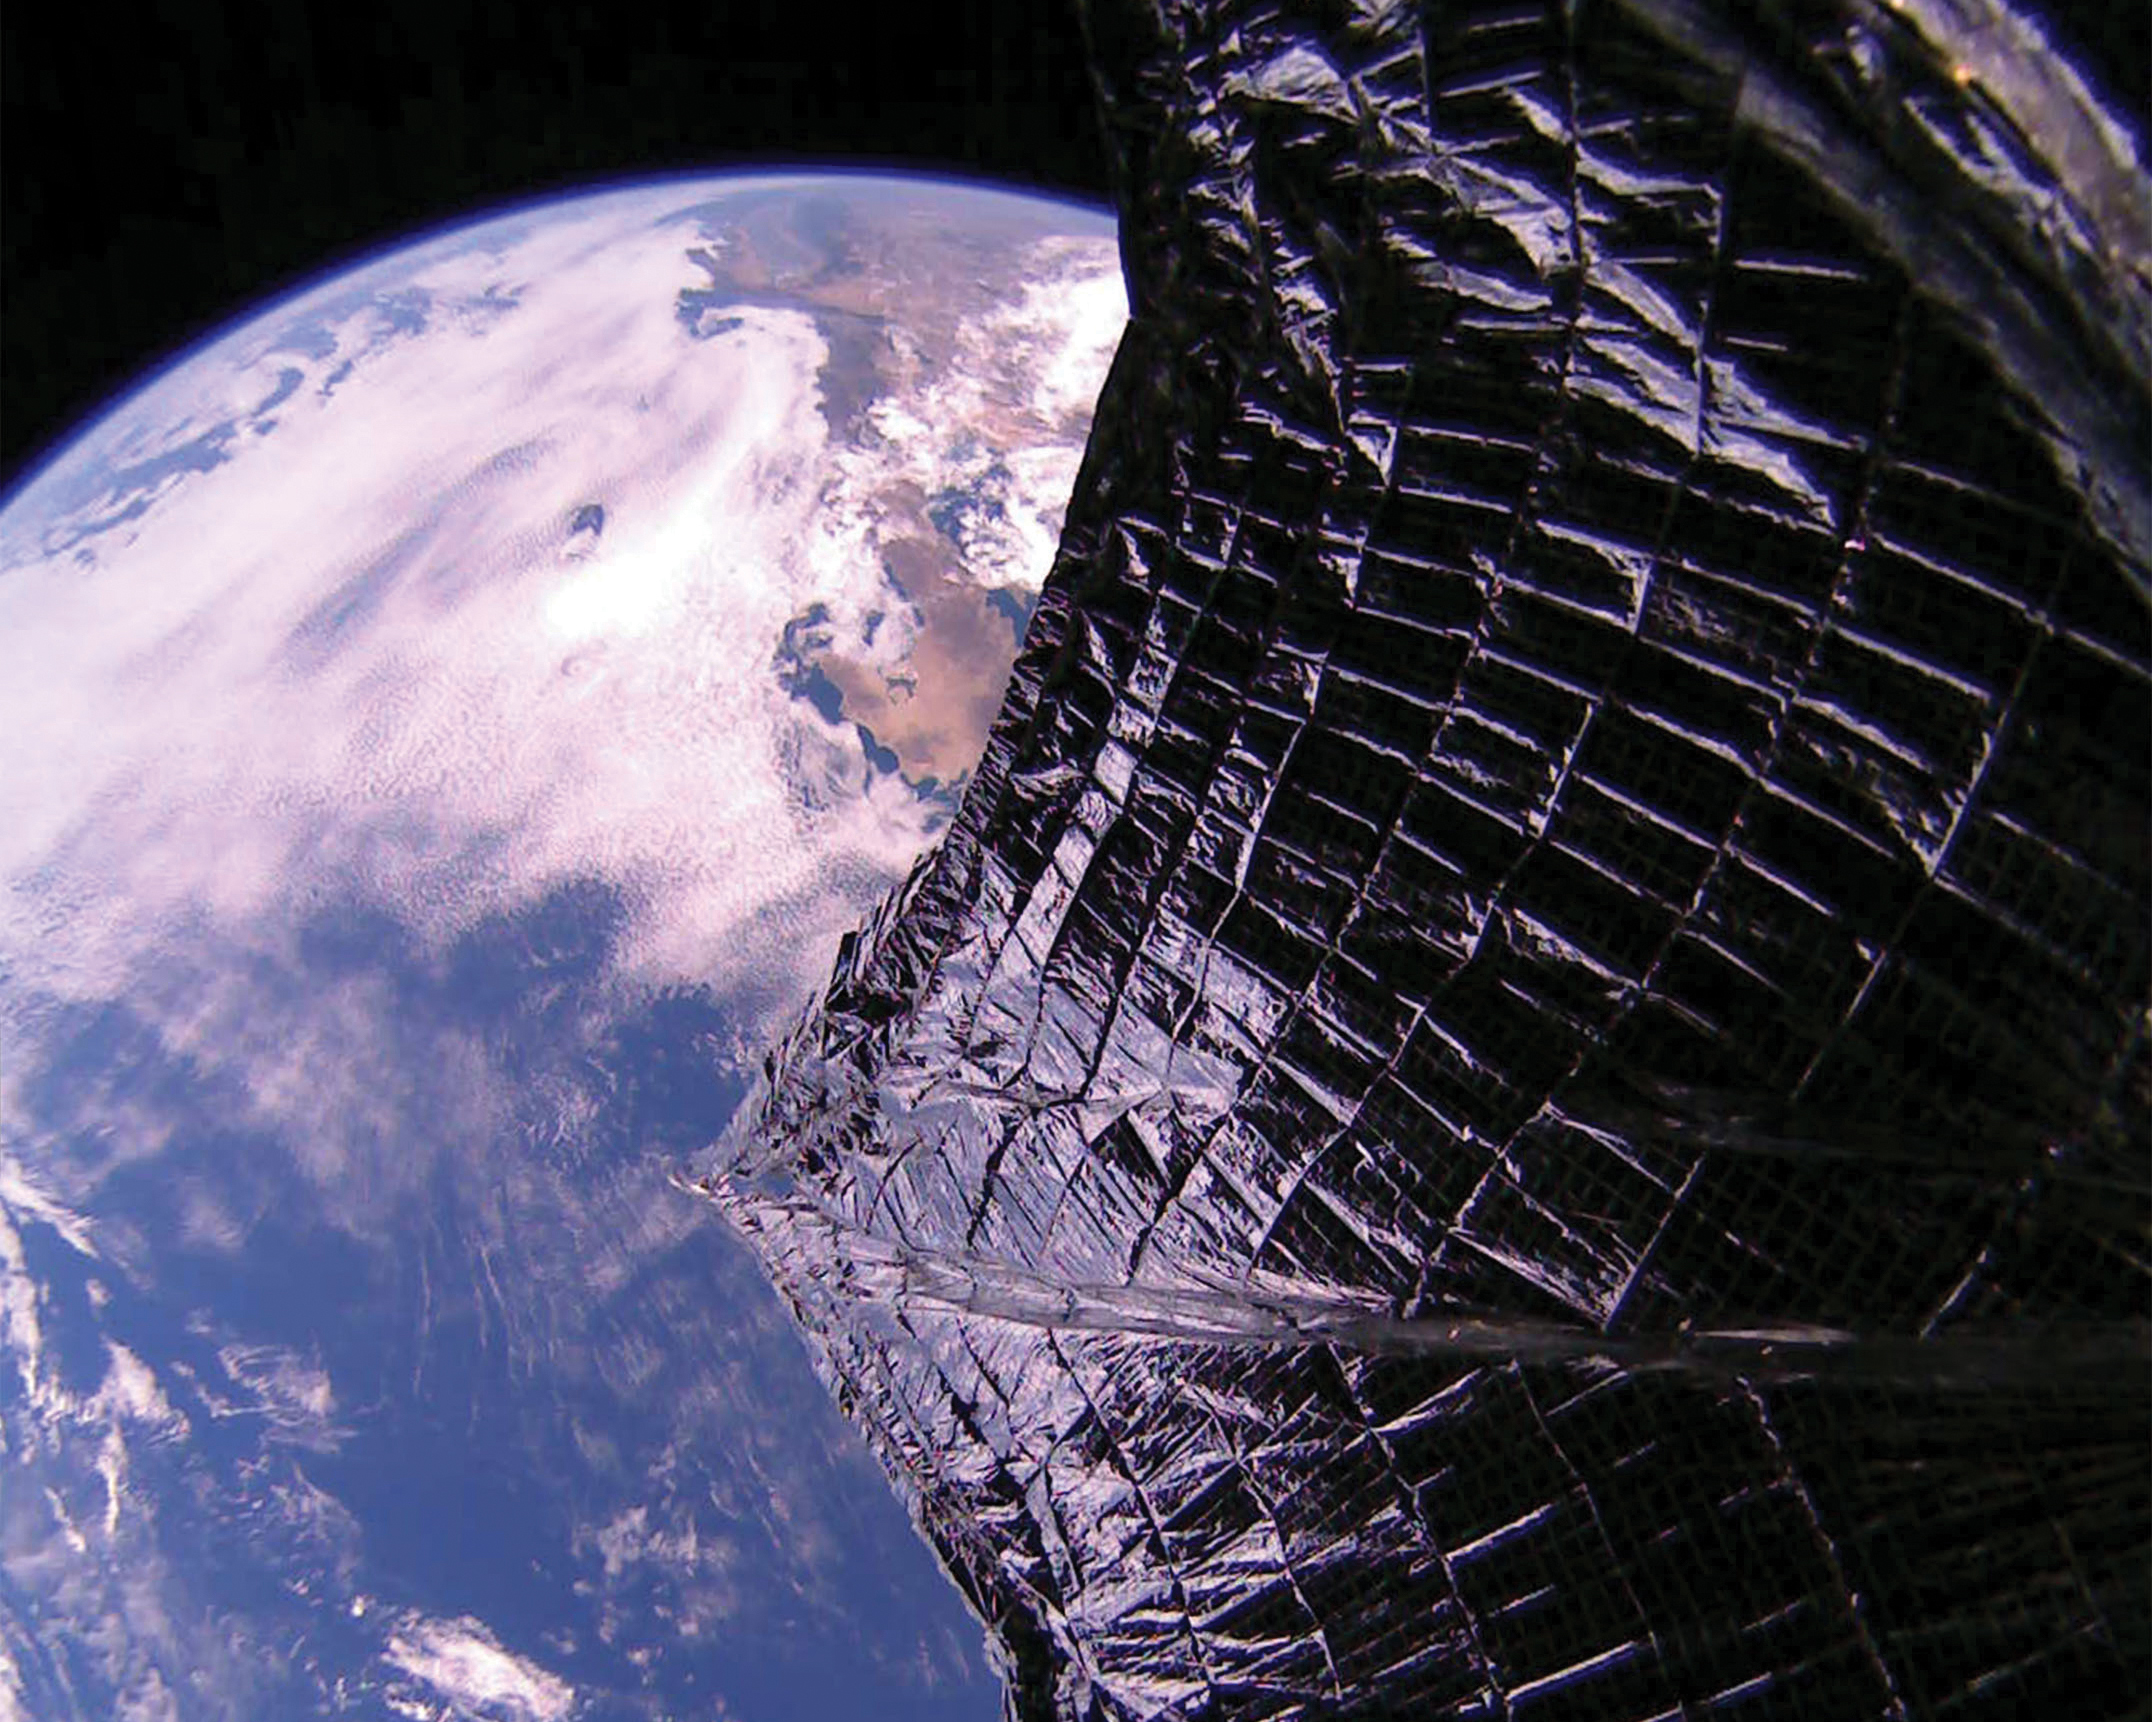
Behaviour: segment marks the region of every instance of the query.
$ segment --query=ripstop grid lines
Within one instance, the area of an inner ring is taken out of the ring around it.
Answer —
[[[1055,566],[976,781],[944,847],[843,953],[823,1005],[775,1055],[754,1131],[709,1188],[751,1239],[1006,1659],[1012,1715],[1094,1718],[2125,1715],[2147,1692],[2146,1242],[2152,643],[2127,495],[2093,431],[2147,409],[2098,343],[1967,304],[1960,283],[2008,277],[2026,305],[2077,289],[2007,235],[2074,185],[2039,152],[2070,114],[2010,135],[2024,185],[1900,136],[1854,74],[1881,65],[1961,136],[2025,119],[1913,18],[1613,2],[1578,5],[1090,8],[1135,303]]]

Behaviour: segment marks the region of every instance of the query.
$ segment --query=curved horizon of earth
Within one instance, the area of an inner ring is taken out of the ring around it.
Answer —
[[[555,198],[432,232],[255,310],[165,367],[0,498],[0,1543],[0,1718],[375,1715],[527,1722],[697,1714],[725,1718],[994,1715],[1000,1694],[975,1623],[834,1404],[754,1259],[666,1176],[728,1122],[761,1049],[825,976],[837,941],[940,832],[979,753],[1053,545],[1126,304],[1110,214],[960,182],[822,173],[672,180]]]

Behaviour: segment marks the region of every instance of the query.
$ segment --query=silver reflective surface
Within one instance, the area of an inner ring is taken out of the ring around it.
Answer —
[[[852,943],[705,1187],[753,1243],[956,1579],[999,1637],[1014,1716],[2121,1716],[2147,1692],[2148,936],[2148,270],[2152,238],[2138,144],[2026,11],[1972,0],[1334,6],[1314,12],[1098,1],[1087,8],[1135,315],[1101,404],[1058,558],[979,774],[948,839]]]

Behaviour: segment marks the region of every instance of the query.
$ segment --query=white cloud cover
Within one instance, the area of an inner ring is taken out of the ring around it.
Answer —
[[[450,1709],[425,1711],[439,1722],[483,1719],[487,1722],[565,1722],[575,1709],[576,1695],[571,1685],[529,1660],[506,1650],[483,1622],[467,1617],[448,1622],[412,1615],[389,1637],[382,1656],[394,1667],[427,1685]]]
[[[0,1645],[0,1722],[30,1722],[19,1667],[5,1645]]]
[[[325,976],[298,949],[314,908],[379,902],[434,955],[486,917],[515,913],[566,881],[595,877],[625,894],[618,990],[692,978],[725,998],[734,1059],[821,977],[838,934],[930,835],[922,806],[889,779],[864,788],[854,739],[778,687],[770,659],[785,622],[813,602],[880,591],[868,527],[888,486],[977,483],[988,445],[1006,452],[1005,512],[964,547],[981,584],[1035,585],[1045,570],[1090,403],[1119,322],[1111,240],[1054,241],[1012,264],[1004,303],[958,328],[954,362],[895,391],[918,433],[839,447],[818,407],[824,341],[802,313],[749,308],[733,333],[693,342],[673,315],[689,233],[652,224],[695,194],[671,187],[455,240],[373,272],[426,287],[436,309],[424,332],[391,331],[346,280],[245,327],[132,402],[78,451],[124,469],[235,419],[225,462],[164,481],[147,511],[69,547],[69,523],[124,514],[127,499],[50,473],[0,512],[0,1352],[0,1446],[16,1480],[0,1496],[0,1567],[55,1622],[95,1622],[78,1647],[128,1716],[240,1715],[285,1669],[282,1650],[190,1595],[158,1506],[183,1485],[196,1510],[246,1515],[249,1540],[357,1584],[365,1530],[300,1467],[345,1444],[381,1385],[245,1330],[239,1305],[188,1317],[192,1363],[123,1342],[124,1319],[158,1292],[160,1236],[99,1202],[126,1172],[147,1172],[174,1245],[242,1264],[279,1203],[419,1270],[417,1371],[432,1369],[426,1325],[452,1271],[483,1278],[481,1343],[582,1411],[663,1397],[681,1429],[735,1428],[773,1402],[767,1358],[796,1349],[777,1309],[711,1309],[682,1290],[650,1309],[650,1275],[706,1218],[659,1202],[649,1167],[599,1177],[533,1153],[514,1111],[552,1108],[563,1140],[591,1127],[595,1092],[536,1093],[477,1029],[429,1019],[416,1039],[388,970]],[[754,1584],[783,1583],[825,1615],[841,1609],[834,1456],[792,1450],[796,1429],[744,1428],[738,1454],[655,1481],[592,1419],[593,1521],[576,1543],[610,1610],[662,1595],[670,1632],[715,1626]],[[388,1612],[396,1709],[525,1721],[572,1714],[574,1693],[473,1623]],[[169,1152],[189,1126],[122,1063],[33,1103],[28,1086],[57,1010],[119,999],[194,1093],[213,1093],[234,1150],[212,1164]],[[89,1315],[56,1305],[34,1272],[53,1239],[82,1260]],[[212,1475],[186,1437],[195,1434],[248,1444],[243,1476]],[[397,1230],[422,1201],[445,1231],[406,1256]],[[602,536],[567,532],[584,501],[605,505]],[[775,1574],[743,1571],[742,1548],[781,1548]],[[723,1360],[722,1373],[678,1368],[671,1345]],[[709,1482],[744,1466],[752,1479],[718,1501]],[[62,1355],[103,1373],[62,1379]]]
[[[128,959],[190,908],[241,925],[285,893],[345,880],[455,930],[478,910],[593,870],[649,890],[648,955],[675,972],[725,967],[726,934],[814,884],[816,848],[851,850],[893,868],[922,840],[903,798],[838,805],[845,829],[808,836],[787,793],[776,738],[792,716],[766,665],[797,594],[784,562],[813,497],[761,488],[771,461],[820,449],[811,378],[822,344],[801,316],[758,312],[738,335],[697,347],[674,324],[660,283],[629,297],[641,316],[599,313],[622,295],[607,273],[536,283],[487,339],[447,331],[382,355],[309,413],[290,408],[270,439],[167,499],[144,537],[102,556],[93,577],[61,563],[14,570],[0,589],[0,720],[11,737],[0,867],[37,911],[43,892],[19,883],[64,849],[83,905],[35,977],[68,992],[113,990]],[[570,506],[605,496],[613,523],[600,556],[570,567],[537,553]],[[529,351],[505,358],[497,346],[510,328]],[[509,421],[521,452],[499,446]]]
[[[42,1287],[30,1269],[22,1235],[25,1226],[42,1225],[79,1256],[97,1259],[88,1221],[54,1198],[0,1140],[0,1355],[10,1360],[21,1399],[36,1420],[70,1425],[100,1424],[114,1427],[123,1419],[169,1429],[176,1421],[152,1374],[127,1347],[107,1344],[107,1374],[98,1389],[88,1395],[72,1391],[46,1366]],[[7,1456],[11,1445],[9,1423],[0,1419],[0,1459]]]
[[[315,359],[274,344],[308,312],[303,304],[263,318],[128,408],[130,422],[170,413],[165,449],[269,397],[286,371],[304,374],[264,435],[243,429],[229,461],[172,486],[148,514],[89,541],[93,564],[24,548],[64,538],[33,487],[0,523],[0,703],[0,876],[10,888],[0,945],[26,980],[71,997],[111,993],[139,955],[189,913],[243,927],[274,902],[353,885],[418,915],[436,937],[572,877],[598,874],[633,891],[639,909],[624,960],[646,975],[727,981],[775,968],[800,992],[857,906],[833,872],[899,873],[928,837],[921,807],[887,779],[865,794],[802,796],[795,748],[803,711],[768,671],[784,622],[813,600],[879,586],[878,565],[857,541],[894,469],[939,482],[951,425],[1000,426],[1021,468],[997,542],[975,547],[998,581],[1041,579],[1120,302],[1109,240],[1041,253],[1052,278],[962,331],[962,362],[883,409],[938,430],[865,455],[831,444],[815,381],[828,349],[805,313],[739,306],[733,332],[698,342],[674,315],[689,234],[651,222],[679,193],[602,200],[500,248],[465,246],[398,275],[440,305],[488,308],[382,342],[377,309],[346,303],[333,352]],[[566,545],[571,512],[591,500],[606,508],[603,537]],[[1019,385],[1037,394],[1028,420],[993,411]]]
[[[1128,315],[1116,248],[1110,239],[1064,236],[1034,246],[1020,292],[958,328],[953,362],[930,370],[900,336],[896,345],[909,366],[909,386],[889,393],[868,409],[873,436],[826,453],[832,477],[814,514],[805,554],[815,591],[843,631],[857,632],[864,610],[884,601],[879,588],[856,577],[861,566],[872,567],[886,522],[883,498],[908,486],[926,497],[971,491],[989,505],[965,512],[954,528],[967,574],[978,584],[1037,591],[1050,569],[1095,401]]]

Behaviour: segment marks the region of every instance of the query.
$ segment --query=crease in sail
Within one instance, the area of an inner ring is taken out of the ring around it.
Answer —
[[[1013,1718],[1569,1715],[2125,1716],[2141,1706],[2152,1645],[2150,1533],[2152,944],[2151,606],[2149,218],[2137,139],[2022,7],[1984,0],[1776,8],[1690,0],[1275,9],[1093,0],[1086,12],[1133,311],[1009,696],[949,836],[854,939],[697,1188],[746,1236],[998,1648]]]

